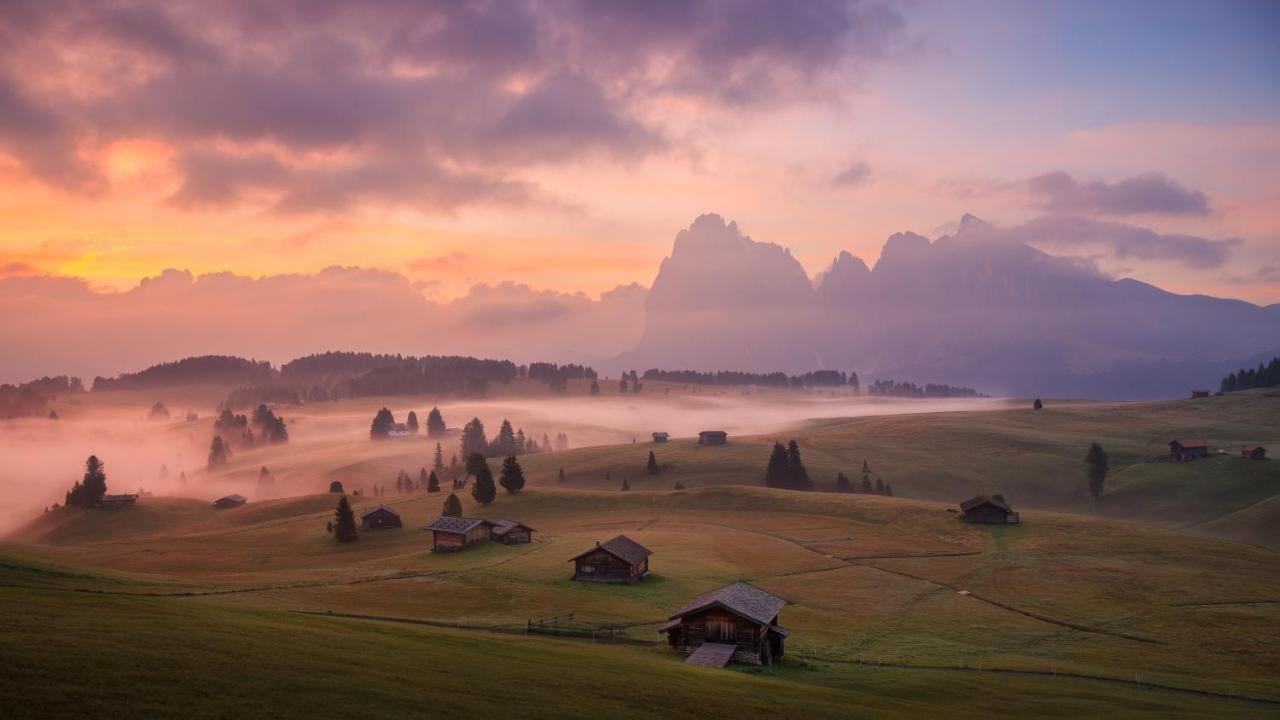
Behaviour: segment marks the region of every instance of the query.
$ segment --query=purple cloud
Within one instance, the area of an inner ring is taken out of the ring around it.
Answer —
[[[1036,199],[1039,206],[1054,213],[1122,216],[1136,214],[1208,215],[1210,209],[1208,200],[1202,192],[1187,189],[1160,173],[1152,172],[1109,183],[1101,180],[1082,183],[1064,171],[1055,171],[1031,178],[1026,184],[1027,188]]]

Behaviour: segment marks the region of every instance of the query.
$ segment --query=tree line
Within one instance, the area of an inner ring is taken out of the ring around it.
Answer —
[[[724,370],[711,372],[703,372],[691,370],[670,370],[650,369],[645,371],[642,377],[646,380],[688,384],[739,386],[747,385],[786,388],[831,387],[851,386],[856,392],[859,387],[859,380],[856,372],[847,373],[833,370],[821,370],[790,376],[783,372],[757,373]]]
[[[1226,376],[1220,381],[1220,389],[1223,393],[1259,388],[1268,388],[1280,385],[1280,358],[1274,358],[1264,365],[1261,361],[1256,369],[1241,369]]]
[[[868,395],[920,398],[976,398],[985,396],[972,388],[930,383],[920,387],[911,382],[896,382],[892,380],[881,380],[877,379],[867,387]]]
[[[9,384],[0,384],[0,419],[6,419],[47,415],[55,419],[57,415],[48,409],[49,404],[60,395],[65,395],[83,392],[84,388],[80,378],[64,376],[44,377],[17,385]]]
[[[278,375],[269,362],[252,360],[231,356],[208,355],[157,364],[135,373],[123,373],[114,378],[95,377],[92,387],[93,391],[133,389],[147,389],[194,383],[217,383],[251,385],[268,384]]]

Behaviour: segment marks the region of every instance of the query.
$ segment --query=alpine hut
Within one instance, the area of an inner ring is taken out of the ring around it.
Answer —
[[[686,662],[705,666],[722,667],[732,660],[765,666],[784,655],[784,643],[790,632],[778,624],[779,612],[787,603],[781,598],[748,583],[738,581],[696,597],[674,613],[660,631],[665,633],[671,647],[689,654]]]
[[[571,559],[576,566],[571,580],[587,582],[618,582],[625,583],[640,580],[649,573],[648,558],[653,552],[622,534],[604,543],[597,542],[596,546]]]

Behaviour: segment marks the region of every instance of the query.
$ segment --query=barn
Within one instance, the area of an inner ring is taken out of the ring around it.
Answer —
[[[1241,447],[1241,453],[1242,457],[1253,460],[1262,460],[1266,459],[1266,448],[1261,446],[1250,446],[1246,445]]]
[[[571,559],[576,566],[571,580],[585,582],[631,582],[643,579],[649,572],[648,559],[652,552],[624,535],[620,535],[604,543],[597,542],[596,546]]]
[[[790,632],[778,624],[779,612],[787,603],[781,598],[748,583],[738,581],[696,597],[674,613],[660,631],[666,634],[671,647],[689,654],[686,662],[705,666],[722,667],[731,661],[768,665],[783,656],[785,641]]]
[[[133,507],[139,498],[139,494],[107,494],[102,497],[101,503],[102,507],[109,509],[123,509]]]
[[[213,502],[213,506],[219,509],[226,509],[239,507],[247,503],[247,498],[238,494],[232,494],[218,499]]]
[[[379,507],[364,513],[361,517],[361,530],[397,529],[402,527],[402,521],[399,513],[385,506]]]
[[[669,438],[669,432],[652,432],[652,439],[654,443],[666,443]]]
[[[1207,398],[1210,397],[1210,391],[1207,389],[1192,389],[1190,392],[1190,397],[1193,399]]]
[[[727,443],[727,432],[720,430],[706,430],[699,433],[699,444],[704,445],[723,445]]]
[[[967,522],[990,524],[1019,524],[1019,514],[1014,511],[1001,494],[997,494],[992,496],[980,495],[960,503],[960,508],[963,519]]]
[[[424,528],[433,533],[432,552],[452,552],[461,550],[487,540],[493,523],[483,519],[441,516]]]
[[[495,542],[503,544],[524,544],[530,542],[534,529],[526,525],[511,520],[494,520],[490,532],[490,538]]]
[[[1175,461],[1189,461],[1207,457],[1209,453],[1208,444],[1204,439],[1175,439],[1169,443],[1170,447],[1170,458]]]

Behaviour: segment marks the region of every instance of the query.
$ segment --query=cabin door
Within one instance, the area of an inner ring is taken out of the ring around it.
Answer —
[[[708,619],[706,625],[707,641],[715,643],[736,644],[736,632],[737,628],[736,623],[726,620],[712,619]]]

